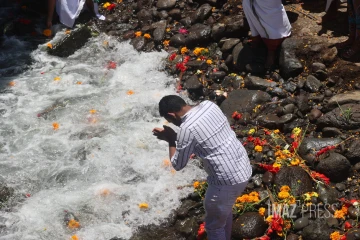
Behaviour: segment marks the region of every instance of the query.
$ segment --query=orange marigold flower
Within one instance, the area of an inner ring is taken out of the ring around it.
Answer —
[[[92,109],[88,111],[91,113],[89,114],[95,114],[97,111],[98,110]]]
[[[194,190],[195,189],[197,189],[201,187],[200,182],[197,181],[193,183]]]
[[[146,209],[150,206],[146,203],[140,203],[139,206],[140,209]]]
[[[273,132],[277,134],[278,133],[281,131],[278,129],[274,130]]]
[[[12,87],[16,85],[15,81],[12,81],[8,83],[8,86]]]
[[[288,200],[288,203],[291,204],[295,204],[296,202],[296,198],[294,196],[290,196]]]
[[[289,197],[290,197],[290,196],[289,192],[283,191],[282,191],[278,193],[278,198],[281,199],[285,199]]]
[[[336,231],[330,234],[330,240],[341,240],[342,236],[338,231]]]
[[[55,76],[54,81],[59,81],[60,79],[60,77],[56,77]]]
[[[207,64],[211,65],[213,62],[213,61],[209,59],[207,60],[206,61]]]
[[[72,237],[71,235],[71,240],[78,240],[80,239],[76,236],[78,235],[73,235]]]
[[[345,219],[345,213],[341,210],[336,210],[334,214],[334,217],[338,219]]]
[[[81,81],[77,81],[76,83],[77,85],[81,85],[83,83]]]
[[[77,221],[73,219],[71,219],[68,223],[68,228],[73,229],[79,228],[80,227],[80,223]]]
[[[258,211],[260,215],[264,216],[266,209],[262,207],[258,209],[260,210]]]
[[[130,90],[128,92],[127,90],[127,95],[133,95],[134,93],[134,91]]]
[[[262,146],[256,145],[258,146],[255,146],[254,150],[258,152],[262,152],[263,149]]]
[[[346,206],[342,206],[341,211],[346,215],[348,212],[348,208]]]
[[[52,35],[52,31],[50,29],[46,29],[43,31],[43,35],[47,37],[50,37]]]
[[[144,38],[149,39],[151,38],[151,35],[149,34],[144,34]]]
[[[184,54],[188,52],[189,50],[186,48],[188,47],[185,47],[181,48],[181,52],[180,50],[181,54]]]
[[[136,33],[135,31],[135,36],[138,37],[139,37],[143,34],[142,33],[141,31],[137,31]]]
[[[163,43],[164,46],[169,46],[170,40],[164,40]]]
[[[300,164],[302,162],[297,158],[296,158],[292,160],[291,159],[290,163],[292,166],[296,166]]]
[[[52,124],[54,130],[58,130],[59,128],[59,123],[55,122]]]
[[[71,30],[67,29],[65,32],[65,34],[70,34],[71,32]]]
[[[53,48],[52,44],[51,43],[47,43],[47,47],[51,49]]]
[[[280,191],[285,192],[289,192],[290,191],[290,187],[286,185],[283,185],[280,189]]]
[[[167,167],[171,166],[171,162],[167,159],[166,158],[163,162],[163,166],[166,167]]]

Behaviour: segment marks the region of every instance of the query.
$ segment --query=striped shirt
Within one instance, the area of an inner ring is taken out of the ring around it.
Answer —
[[[185,167],[189,160],[190,155],[194,153],[203,159],[205,171],[208,173],[208,184],[215,185],[232,185],[248,181],[252,174],[252,170],[247,153],[240,141],[236,138],[236,134],[232,130],[226,117],[217,105],[209,101],[204,101],[198,105],[191,108],[182,118],[182,123],[177,134],[176,151],[171,160],[173,167],[178,171]]]

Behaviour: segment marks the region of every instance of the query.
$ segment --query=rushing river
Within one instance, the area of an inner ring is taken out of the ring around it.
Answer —
[[[166,144],[157,140],[150,130],[165,123],[158,115],[157,104],[162,96],[175,93],[175,80],[162,71],[163,60],[168,54],[164,52],[139,53],[126,42],[120,43],[104,34],[91,39],[84,47],[68,58],[60,58],[48,55],[43,44],[31,53],[32,61],[27,71],[1,79],[2,85],[7,84],[0,95],[0,174],[7,185],[15,189],[14,196],[5,207],[0,210],[0,240],[68,240],[74,233],[82,240],[108,240],[113,237],[129,238],[138,225],[158,223],[180,204],[179,200],[192,190],[191,186],[180,190],[176,187],[191,184],[193,179],[204,178],[204,173],[193,164],[189,164],[183,171],[174,173],[168,165],[168,153]],[[79,219],[82,228],[70,231],[64,224],[65,211],[73,212]],[[13,50],[2,56],[8,58],[20,56],[26,44],[18,39],[8,39]],[[149,209],[144,211],[139,208],[139,203],[149,203]],[[114,61],[117,65],[115,69],[107,68],[109,61]],[[55,39],[60,37],[65,33],[58,33]]]

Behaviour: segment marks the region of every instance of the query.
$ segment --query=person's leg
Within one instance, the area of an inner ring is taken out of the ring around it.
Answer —
[[[356,54],[358,54],[360,51],[360,0],[353,0],[353,7],[355,16],[355,20],[356,28],[355,33],[353,37],[354,39],[351,48],[343,54],[343,57],[346,58],[350,58]]]
[[[330,5],[326,11],[326,14],[320,19],[322,20],[317,21],[317,24],[321,25],[320,24],[328,22],[336,19],[337,17],[337,13],[339,6],[340,5],[339,0],[332,0],[332,3],[331,1]]]
[[[263,40],[265,44],[267,47],[268,52],[267,55],[267,59],[265,64],[265,68],[267,69],[273,66],[275,62],[276,55],[276,51],[279,47],[283,41],[284,39],[285,38],[277,39],[266,39],[264,38]]]
[[[241,193],[245,188],[248,182],[230,186],[217,186],[209,185],[206,194],[204,204],[206,214],[205,219],[205,227],[207,234],[209,240],[226,240],[230,239],[231,235],[231,231],[232,217],[228,217],[230,215],[232,216],[232,207],[236,199]]]
[[[86,5],[88,9],[94,17],[95,16],[96,16],[94,9],[94,4],[93,0],[86,0]]]
[[[347,5],[348,20],[349,26],[349,37],[346,41],[336,44],[337,49],[343,49],[347,47],[352,45],[355,40],[356,34],[356,19],[354,7],[353,0],[348,0]]]

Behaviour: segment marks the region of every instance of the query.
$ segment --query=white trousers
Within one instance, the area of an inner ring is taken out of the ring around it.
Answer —
[[[249,24],[252,36],[256,36],[260,35],[261,38],[272,39],[279,39],[289,37],[291,33],[291,26],[287,15],[281,0],[243,0],[243,9],[247,20]]]
[[[209,185],[205,196],[204,205],[206,214],[205,219],[205,227],[208,238],[208,240],[231,240],[231,233],[233,218],[232,212],[232,208],[234,204],[237,197],[239,197],[244,190],[248,182],[238,184],[234,185],[223,185],[221,186]]]

